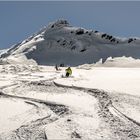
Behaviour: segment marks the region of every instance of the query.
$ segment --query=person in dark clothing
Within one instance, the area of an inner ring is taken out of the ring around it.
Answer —
[[[57,64],[55,66],[56,71],[58,71],[59,70]]]

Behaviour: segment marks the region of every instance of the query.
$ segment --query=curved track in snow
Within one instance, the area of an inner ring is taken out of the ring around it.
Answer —
[[[32,82],[25,85],[24,84],[15,86],[16,85],[6,86],[2,88],[3,92],[1,92],[0,96],[6,98],[13,98],[19,100],[23,100],[26,104],[33,105],[39,109],[42,107],[39,105],[47,106],[53,113],[47,116],[41,117],[40,118],[23,125],[16,129],[8,133],[1,133],[0,138],[2,140],[6,140],[10,139],[13,140],[18,139],[16,140],[25,139],[40,139],[44,140],[48,138],[49,139],[53,138],[54,132],[59,133],[55,136],[62,138],[77,139],[91,139],[107,140],[105,139],[111,140],[111,139],[115,140],[119,139],[126,140],[124,139],[131,140],[140,139],[140,123],[127,115],[118,109],[114,103],[114,98],[111,94],[101,90],[96,89],[92,89],[80,87],[70,86],[63,85],[59,83],[53,82],[37,81],[39,82]],[[83,106],[80,109],[78,104],[85,105],[84,100],[80,98],[91,99],[85,104],[89,104],[88,108],[90,106],[89,102],[92,101],[96,103],[90,105],[92,105],[90,110]],[[77,103],[72,106],[69,102],[58,100],[64,98],[68,101],[68,99],[72,100],[74,99]],[[84,122],[78,121],[81,119],[87,123],[93,123],[93,129],[92,126],[89,130],[89,125],[84,124]],[[27,93],[33,90],[34,87],[38,91],[33,95]],[[39,92],[44,95],[41,98],[35,95]],[[95,128],[95,121],[99,119],[99,123]],[[11,88],[15,93],[11,93]],[[21,86],[21,89],[18,89],[18,86]],[[51,95],[55,90],[55,94]],[[95,119],[96,114],[98,116]]]
[[[102,90],[97,89],[93,89],[80,87],[66,85],[60,84],[56,82],[54,82],[55,85],[59,87],[72,88],[70,89],[81,90],[85,91],[89,94],[93,96],[98,99],[100,108],[100,112],[102,117],[108,119],[107,123],[108,122],[111,126],[112,127],[114,127],[115,123],[119,124],[117,125],[115,129],[116,129],[115,131],[116,135],[118,132],[119,134],[122,132],[129,132],[125,134],[127,138],[128,139],[140,139],[140,122],[139,122],[125,114],[118,109],[117,108],[114,104],[113,106],[113,101],[111,95],[111,93],[108,93]],[[121,138],[121,134],[120,136],[121,139],[126,139],[124,137],[124,136]],[[121,128],[118,127],[122,126],[121,127]],[[123,129],[122,127],[123,125]],[[115,128],[111,128],[113,129]]]
[[[47,137],[44,131],[44,126],[49,123],[51,123],[55,121],[60,118],[69,111],[67,107],[63,105],[52,102],[39,99],[27,97],[14,95],[10,94],[6,94],[1,91],[0,92],[0,98],[9,99],[19,100],[30,106],[34,106],[33,107],[32,109],[36,108],[36,111],[41,113],[43,115],[39,117],[35,120],[32,120],[29,122],[22,125],[18,128],[9,132],[4,133],[4,132],[0,134],[0,140],[15,140],[20,139],[18,140],[25,139],[23,140],[31,139],[36,140],[34,139],[39,139],[39,140],[43,139],[43,140],[47,139]],[[7,88],[12,88],[16,85],[17,85],[18,88],[18,84],[12,84],[10,85],[4,86],[0,89],[3,90]],[[45,111],[45,112],[49,111],[50,113],[49,115],[49,112],[46,116],[40,112]],[[35,115],[34,113],[33,115]]]
[[[118,114],[119,114],[127,119],[131,121],[137,125],[140,126],[140,122],[138,122],[132,118],[129,117],[117,109],[118,108],[114,106],[111,99],[108,94],[108,93],[102,90],[97,89],[93,89],[80,87],[72,86],[64,85],[54,82],[55,85],[59,87],[72,88],[72,89],[81,90],[85,91],[91,95],[98,98],[99,99],[99,103],[103,102],[100,100],[104,100],[105,97],[107,99],[105,104],[103,105],[105,105],[104,108],[109,108],[110,107]],[[103,97],[98,97],[101,95]]]

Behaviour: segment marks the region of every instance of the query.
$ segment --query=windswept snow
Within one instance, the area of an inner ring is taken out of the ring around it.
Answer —
[[[0,70],[0,84],[1,82],[0,90],[0,114],[2,114],[0,117],[0,139],[11,139],[9,140],[22,139],[24,140],[29,139],[52,139],[57,140],[58,138],[63,140],[65,139],[69,139],[110,140],[124,139],[131,140],[140,139],[140,125],[139,116],[140,112],[139,107],[140,103],[139,94],[139,83],[140,79],[139,68],[123,68],[93,67],[92,65],[88,65],[79,67],[72,67],[73,75],[68,78],[64,78],[60,77],[65,73],[65,67],[59,68],[62,70],[56,71],[54,67],[48,66],[26,65],[10,65],[1,65]]]
[[[2,49],[4,50],[0,50],[0,56],[8,51],[8,49]]]
[[[70,78],[69,80],[65,79],[59,79],[55,81],[61,83],[64,85],[71,85],[89,88],[101,89],[109,91],[124,93],[140,96],[139,92],[140,90],[140,85],[139,87],[140,79],[140,68],[118,68],[108,67],[110,68],[104,67],[94,67],[89,65],[85,65],[80,68],[80,67],[77,69],[74,68],[74,72],[73,73],[74,77],[78,77],[76,78]],[[85,69],[89,69],[90,70],[85,70]]]
[[[5,132],[16,129],[17,128],[23,124],[26,122],[24,121],[29,121],[28,120],[24,120],[26,119],[23,117],[27,117],[25,118],[27,119],[28,116],[31,117],[30,114],[27,114],[26,112],[27,110],[31,112],[32,106],[27,105],[20,101],[12,99],[8,99],[2,98],[0,100],[0,115],[1,113],[0,118],[0,133],[3,132]],[[22,117],[20,118],[20,120],[18,116]],[[30,121],[30,118],[28,118],[29,119]]]

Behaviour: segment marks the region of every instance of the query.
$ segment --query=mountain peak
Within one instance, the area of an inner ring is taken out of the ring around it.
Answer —
[[[54,28],[55,27],[68,26],[69,24],[67,20],[63,19],[59,19],[55,21],[50,23],[49,26],[49,27]]]
[[[44,65],[53,65],[57,64],[74,65],[72,66],[88,63],[95,63],[99,61],[101,58],[103,63],[107,60],[108,57],[121,57],[125,56],[127,57],[131,57],[135,59],[140,59],[140,39],[134,38],[130,38],[125,40],[103,33],[96,31],[91,30],[87,30],[83,28],[70,26],[67,20],[63,19],[59,19],[54,22],[50,23],[47,27],[45,27],[35,34],[20,43],[17,44],[12,47],[5,53],[1,55],[1,61],[5,61],[9,63],[14,62],[16,63],[22,61],[23,59],[28,61],[30,60],[34,60],[37,64]]]

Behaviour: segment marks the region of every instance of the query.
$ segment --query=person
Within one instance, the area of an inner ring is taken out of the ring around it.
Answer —
[[[58,71],[59,70],[57,64],[55,66],[56,71]]]
[[[68,76],[72,75],[72,71],[70,67],[69,67],[65,70],[66,72],[66,77],[70,77]]]

